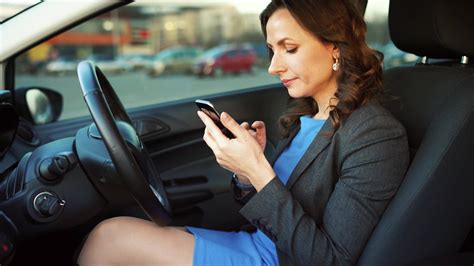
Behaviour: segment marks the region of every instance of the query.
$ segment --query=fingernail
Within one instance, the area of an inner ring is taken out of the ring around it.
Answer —
[[[228,120],[229,119],[229,115],[225,112],[221,113],[221,119],[224,120]]]

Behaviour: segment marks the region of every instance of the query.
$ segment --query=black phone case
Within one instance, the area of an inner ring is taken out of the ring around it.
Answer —
[[[221,130],[223,134],[229,138],[235,138],[235,137],[228,129],[224,127],[220,120],[220,114],[215,108],[211,102],[202,100],[196,100],[195,103],[200,110],[202,111],[211,118],[214,122]]]

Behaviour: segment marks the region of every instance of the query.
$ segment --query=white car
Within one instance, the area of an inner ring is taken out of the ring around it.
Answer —
[[[128,72],[132,70],[133,66],[127,63],[129,62],[122,60],[118,58],[117,59],[112,56],[96,54],[96,55],[91,56],[84,59],[92,61],[98,66],[106,73],[115,74],[119,74]]]
[[[46,74],[56,75],[60,75],[73,74],[76,72],[79,61],[77,60],[73,60],[65,58],[60,58],[54,60],[45,65],[46,70]]]
[[[172,47],[159,52],[153,59],[152,64],[149,65],[148,73],[152,76],[157,76],[161,75],[165,73],[172,74],[192,74],[193,70],[193,65],[196,58],[203,52],[202,49],[195,47]]]

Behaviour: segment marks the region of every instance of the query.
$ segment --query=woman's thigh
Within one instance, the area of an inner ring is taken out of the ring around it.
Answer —
[[[118,217],[106,220],[97,225],[88,237],[79,257],[78,264],[95,264],[99,263],[104,264],[108,263],[131,264],[176,265],[192,265],[194,245],[194,239],[193,235],[187,232],[185,228],[167,227],[161,227],[150,221],[129,217]]]

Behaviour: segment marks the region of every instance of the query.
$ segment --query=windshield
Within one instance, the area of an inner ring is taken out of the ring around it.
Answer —
[[[0,24],[13,17],[19,13],[41,2],[43,2],[39,0],[4,0],[0,1]]]

